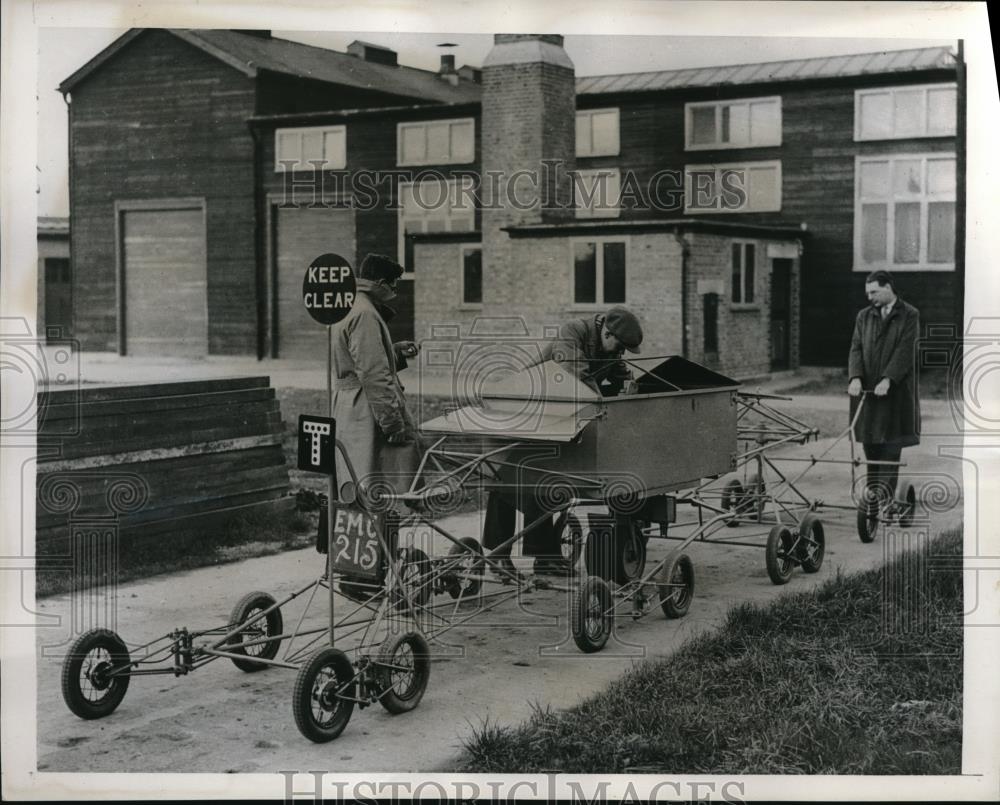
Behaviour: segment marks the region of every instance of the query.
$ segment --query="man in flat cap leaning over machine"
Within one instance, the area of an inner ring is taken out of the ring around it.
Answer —
[[[562,325],[558,336],[542,349],[541,362],[552,360],[564,367],[589,387],[603,396],[617,396],[632,377],[631,371],[621,359],[625,350],[638,354],[643,337],[642,328],[636,316],[625,307],[617,306],[591,317],[571,320]],[[493,550],[514,535],[516,510],[521,510],[526,526],[546,513],[535,498],[535,489],[519,489],[514,493],[489,493],[483,533],[483,542],[485,550]],[[573,571],[562,555],[560,542],[561,522],[549,516],[523,535],[523,553],[535,557],[534,568],[535,573],[564,575]],[[507,574],[515,577],[516,573],[509,558],[498,557]]]

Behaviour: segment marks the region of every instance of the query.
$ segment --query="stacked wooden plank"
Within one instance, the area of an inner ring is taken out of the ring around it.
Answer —
[[[36,524],[36,541],[38,555],[67,555],[71,534],[88,523],[98,527],[103,524],[125,539],[169,539],[172,533],[205,533],[218,530],[240,515],[290,506],[288,475],[281,443],[283,427],[278,401],[267,377],[255,377],[125,386],[112,386],[41,392],[38,401],[39,419]]]

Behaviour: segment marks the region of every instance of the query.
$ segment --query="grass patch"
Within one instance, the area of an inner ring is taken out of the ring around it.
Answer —
[[[604,691],[569,711],[557,712],[537,707],[528,722],[511,728],[485,722],[465,743],[459,771],[503,773],[559,772],[574,773],[662,772],[692,774],[958,774],[961,769],[962,692],[962,577],[954,558],[962,556],[961,533],[953,530],[934,539],[924,555],[903,554],[883,568],[835,577],[814,591],[782,596],[768,605],[742,604],[733,608],[719,631],[692,639],[671,657],[639,664]],[[952,557],[949,571],[919,572],[926,557]]]
[[[238,517],[216,533],[207,534],[203,531],[179,531],[145,538],[126,535],[119,540],[118,549],[116,583],[121,584],[138,579],[273,554],[314,544],[317,515],[295,509],[291,511],[259,511]],[[89,587],[104,581],[96,577],[72,578],[69,572],[48,570],[42,563],[36,577],[36,596],[40,598],[69,592],[74,584]]]

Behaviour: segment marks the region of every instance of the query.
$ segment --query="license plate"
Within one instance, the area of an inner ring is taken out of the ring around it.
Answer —
[[[373,517],[362,511],[346,508],[334,508],[332,555],[331,560],[333,569],[338,572],[377,580],[381,580],[381,549],[378,537],[379,522]]]

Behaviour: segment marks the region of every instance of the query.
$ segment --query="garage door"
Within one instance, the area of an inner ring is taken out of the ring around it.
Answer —
[[[136,356],[165,356],[198,357],[207,355],[207,294],[205,233],[203,211],[199,209],[127,210],[122,213],[123,237],[123,273],[125,314],[124,341],[126,354]]]
[[[302,284],[305,270],[317,256],[331,252],[341,255],[356,269],[355,252],[355,232],[353,211],[346,209],[276,209],[276,292],[277,296],[275,330],[278,357],[326,361],[326,328],[314,321],[305,310],[302,300]]]

